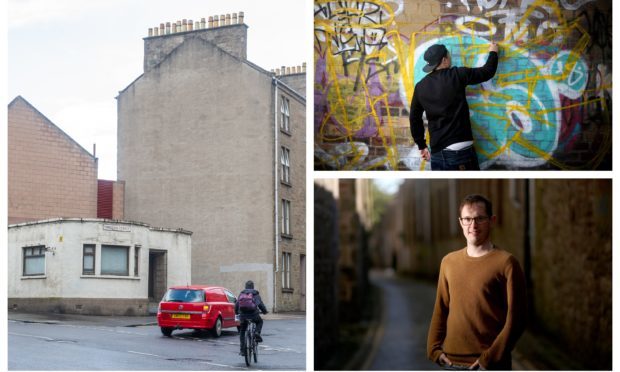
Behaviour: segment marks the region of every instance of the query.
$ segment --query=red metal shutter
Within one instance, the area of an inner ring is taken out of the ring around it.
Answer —
[[[97,212],[97,218],[102,218],[113,219],[113,189],[114,181],[98,180],[98,189]]]

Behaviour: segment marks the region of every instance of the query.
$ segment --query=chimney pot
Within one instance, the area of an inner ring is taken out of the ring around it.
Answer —
[[[226,14],[226,21],[225,19],[226,25],[230,25],[231,23],[231,16],[230,14]]]
[[[225,15],[221,14],[223,15],[220,15],[220,26],[224,26],[225,24]]]
[[[170,22],[166,22],[166,32],[164,33],[169,34],[171,33],[171,24]]]
[[[159,28],[157,27],[156,26],[153,30],[153,35],[155,36],[159,36]]]
[[[285,75],[286,68],[285,66],[281,66],[281,74],[284,75]]]
[[[233,13],[232,18],[232,24],[237,24],[238,22],[238,20],[237,13]]]
[[[287,75],[290,75],[291,73],[291,68],[289,67],[287,67],[286,72]]]
[[[213,25],[215,27],[219,27],[219,18],[216,14],[216,16],[214,16]]]
[[[183,19],[182,21],[181,32],[186,32],[187,30],[187,19]]]
[[[239,16],[238,21],[239,24],[243,24],[244,22],[244,12],[239,12]]]
[[[212,16],[209,16],[208,21],[208,28],[210,28],[214,27],[214,21]]]
[[[181,20],[178,20],[177,22],[177,26],[176,30],[177,34],[179,31],[180,33],[182,29],[182,25]]]
[[[306,71],[306,62],[303,62],[302,65],[302,72],[305,73]]]
[[[201,18],[200,24],[200,28],[203,29],[204,29],[206,25],[206,21],[205,18]]]
[[[148,30],[148,35],[149,37],[153,36],[153,30],[154,29],[150,28]]]
[[[187,30],[189,31],[193,31],[194,25],[193,21],[191,20],[192,19],[188,20],[187,26]]]
[[[280,69],[278,68],[276,69],[275,70],[276,75],[280,75]]]

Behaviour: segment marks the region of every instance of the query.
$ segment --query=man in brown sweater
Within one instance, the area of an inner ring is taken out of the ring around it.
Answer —
[[[496,220],[489,200],[479,195],[470,195],[463,200],[460,207],[460,221],[467,243],[466,247],[445,256],[441,262],[435,306],[428,335],[427,352],[429,359],[448,369],[511,369],[511,352],[525,328],[526,318],[526,305],[525,278],[520,265],[515,257],[495,246],[490,240],[490,232]]]

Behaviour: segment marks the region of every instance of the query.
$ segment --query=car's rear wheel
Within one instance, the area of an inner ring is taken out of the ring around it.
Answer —
[[[163,335],[169,337],[171,336],[173,329],[174,328],[168,327],[162,327],[160,328]]]
[[[222,321],[220,317],[218,315],[218,319],[217,317],[214,327],[211,329],[211,333],[216,337],[220,337],[222,332]]]

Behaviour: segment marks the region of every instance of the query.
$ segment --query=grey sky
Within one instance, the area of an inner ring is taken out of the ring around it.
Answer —
[[[181,0],[175,1],[147,0],[8,0],[8,103],[19,94],[91,153],[96,142],[99,161],[99,179],[116,179],[116,95],[143,72],[143,38],[147,36],[149,28],[163,23],[186,19],[198,20],[214,15],[244,12],[248,31],[248,60],[268,70],[282,66],[295,66],[312,62],[312,4],[307,0]]]
[[[404,179],[396,178],[379,178],[373,179],[373,183],[375,183],[380,190],[386,193],[391,194],[395,194],[398,190],[400,186],[404,181]]]

